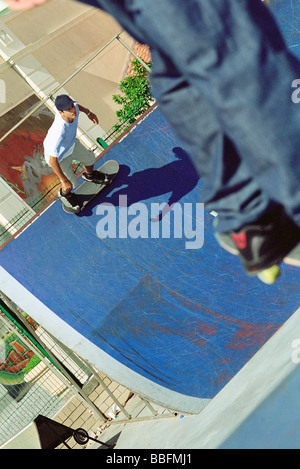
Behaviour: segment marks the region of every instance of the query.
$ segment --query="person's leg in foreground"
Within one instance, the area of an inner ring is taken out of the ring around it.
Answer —
[[[300,222],[300,108],[291,101],[291,86],[294,79],[300,76],[299,62],[290,55],[272,16],[260,0],[184,0],[134,0],[122,2],[118,0],[96,0],[99,5],[114,15],[137,39],[150,45],[153,59],[151,78],[153,92],[163,113],[173,126],[204,181],[204,199],[207,209],[217,211],[219,215],[217,229],[218,233],[230,233],[240,252],[242,260],[247,270],[255,272],[276,262],[300,240],[299,230]]]

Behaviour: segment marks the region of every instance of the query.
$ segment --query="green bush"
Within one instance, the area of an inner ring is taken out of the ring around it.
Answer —
[[[113,129],[118,130],[123,123],[127,123],[129,127],[141,115],[150,107],[153,101],[151,94],[148,78],[148,72],[138,60],[134,60],[132,63],[134,74],[125,78],[120,84],[120,90],[122,94],[113,95],[113,101],[123,107],[115,112],[120,123],[115,125]],[[151,62],[146,64],[151,68]]]

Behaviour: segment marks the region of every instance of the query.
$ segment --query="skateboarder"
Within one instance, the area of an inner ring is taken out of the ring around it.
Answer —
[[[217,232],[230,234],[238,249],[246,267],[254,264],[260,269],[272,263],[282,252],[282,239],[287,245],[290,239],[300,239],[300,106],[291,101],[291,85],[300,75],[300,62],[291,55],[267,6],[260,0],[86,0],[88,4],[99,7],[112,15],[135,39],[150,46],[152,58],[151,82],[153,95],[157,100],[161,111],[173,126],[184,148],[192,159],[204,183],[202,197],[208,210],[214,210],[219,214]],[[34,6],[44,0],[7,0],[9,5],[18,9]]]
[[[105,175],[94,170],[95,156],[93,152],[87,152],[76,154],[74,152],[78,122],[79,112],[84,112],[94,124],[98,124],[98,117],[88,109],[82,106],[73,100],[67,95],[58,95],[55,101],[55,105],[57,110],[54,121],[50,128],[44,141],[44,155],[46,161],[51,167],[60,180],[62,185],[58,195],[62,201],[67,200],[72,206],[76,208],[78,204],[72,190],[77,184],[77,179],[72,170],[72,163],[74,159],[80,162],[84,165],[84,171],[82,178],[87,181],[99,183],[104,180]]]

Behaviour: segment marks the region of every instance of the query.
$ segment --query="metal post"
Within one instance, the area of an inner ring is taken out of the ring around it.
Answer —
[[[154,415],[158,415],[159,412],[153,408],[149,401],[145,399],[139,395],[139,398],[142,400],[152,413]]]
[[[130,48],[121,38],[120,39],[119,33],[116,37],[117,40],[133,55],[141,64],[149,73],[151,71],[150,67]]]
[[[93,368],[89,363],[85,361],[85,364],[89,370],[93,373],[93,375],[100,385],[103,386],[104,389],[113,400],[115,403],[129,420],[132,418],[130,414],[127,412],[125,408],[113,394],[108,387],[104,382],[99,376]]]

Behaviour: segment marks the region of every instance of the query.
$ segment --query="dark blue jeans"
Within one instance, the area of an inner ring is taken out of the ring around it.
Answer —
[[[277,204],[281,204],[300,227],[300,105],[294,104],[291,100],[293,79],[300,78],[300,64],[288,51],[275,22],[267,7],[259,0],[89,0],[93,4],[112,14],[121,25],[137,40],[150,46],[153,62],[151,77],[152,90],[162,112],[174,128],[185,150],[189,153],[204,183],[203,197],[208,210],[214,209],[220,214],[218,230],[224,232],[237,229],[246,224],[254,221]]]

